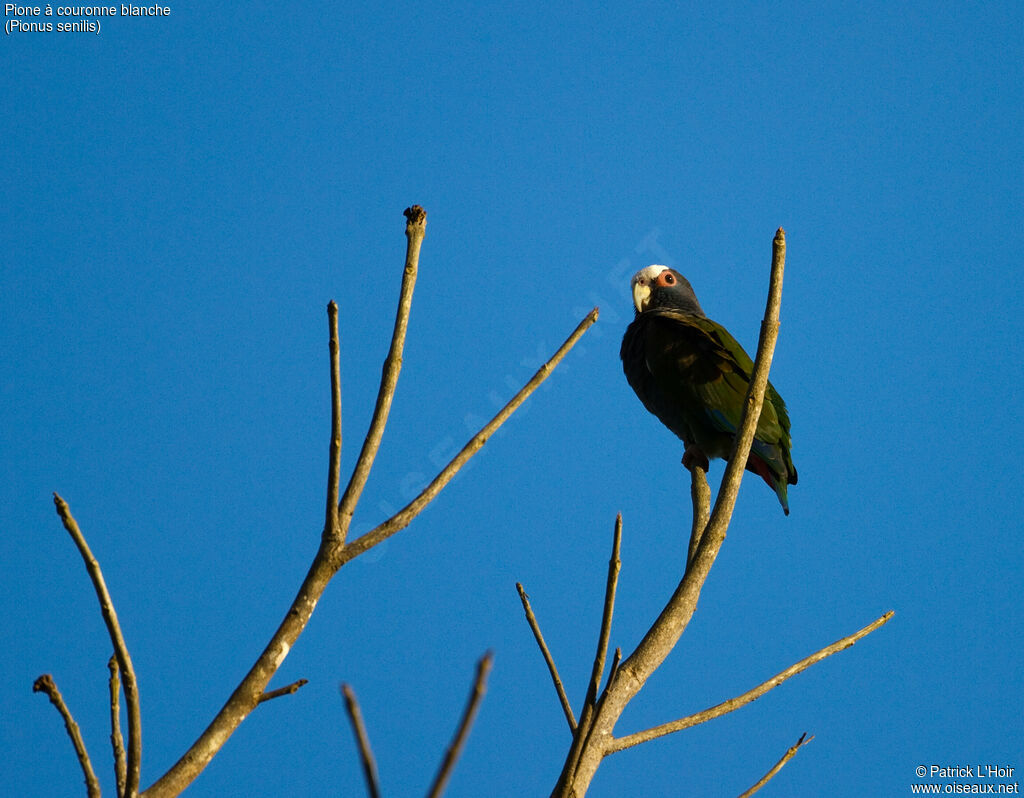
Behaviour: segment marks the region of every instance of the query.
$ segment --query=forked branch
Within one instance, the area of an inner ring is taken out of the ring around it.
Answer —
[[[54,503],[64,527],[72,538],[82,557],[100,603],[101,612],[111,640],[122,677],[126,702],[129,734],[126,767],[125,795],[132,798],[137,794],[139,785],[141,754],[141,717],[138,691],[134,669],[103,574],[67,504],[58,494],[54,493]]]
[[[340,542],[343,543],[356,505],[367,480],[382,439],[402,364],[402,357],[410,312],[413,292],[417,275],[420,250],[425,235],[426,213],[422,207],[415,205],[405,210],[407,246],[406,257],[398,307],[390,348],[382,370],[382,376],[372,420],[355,467],[338,509],[341,534]]]
[[[421,246],[425,232],[426,214],[419,205],[406,209],[406,257],[396,319],[389,351],[384,363],[374,413],[358,459],[345,491],[338,501],[336,518],[332,510],[339,483],[337,476],[340,462],[341,432],[340,366],[337,344],[337,307],[332,303],[328,308],[330,337],[332,417],[325,525],[321,544],[305,578],[276,632],[235,691],[188,751],[144,793],[147,798],[163,798],[180,794],[199,774],[265,694],[265,688],[305,628],[328,583],[344,564],[404,528],[440,491],[511,414],[543,381],[597,317],[596,308],[526,386],[492,419],[405,509],[348,545],[345,539],[353,514],[380,445],[398,379]]]
[[[408,505],[386,521],[345,546],[341,556],[341,564],[348,562],[404,528],[436,497],[473,455],[481,449],[487,441],[498,429],[548,377],[585,332],[598,319],[598,308],[594,308],[582,321],[553,355],[509,402],[477,433],[467,443],[422,491]]]
[[[619,677],[611,688],[617,699],[612,706],[617,708],[615,719],[652,673],[659,667],[685,630],[696,608],[701,590],[725,537],[753,439],[768,380],[768,375],[778,333],[782,283],[785,261],[785,236],[780,227],[773,241],[773,254],[768,298],[747,395],[731,455],[709,520],[694,551],[682,580],[662,612],[635,650],[622,664],[619,670]],[[703,510],[695,510],[695,515],[702,518]],[[695,527],[699,526],[699,520],[695,519]]]

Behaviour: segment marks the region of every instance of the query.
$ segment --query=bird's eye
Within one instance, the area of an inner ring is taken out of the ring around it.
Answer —
[[[666,273],[663,278],[666,285],[673,285],[675,282],[675,276],[670,273]]]

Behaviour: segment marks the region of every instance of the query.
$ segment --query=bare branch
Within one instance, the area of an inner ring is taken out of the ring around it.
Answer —
[[[402,363],[402,356],[416,277],[421,246],[425,235],[426,214],[422,207],[415,205],[404,211],[407,221],[406,230],[407,250],[399,303],[390,348],[382,370],[382,376],[374,413],[360,454],[347,487],[339,505],[340,543],[343,543],[356,505],[367,480],[380,444],[391,406]]]
[[[100,603],[101,612],[111,640],[122,676],[128,716],[129,740],[128,744],[125,795],[133,798],[138,793],[141,757],[141,717],[138,691],[135,673],[110,595],[108,591],[98,562],[92,553],[67,504],[58,494],[54,493],[55,506],[65,528],[75,543],[85,564]]]
[[[263,697],[264,690],[305,628],[327,585],[343,563],[340,557],[348,525],[379,446],[397,382],[421,246],[425,231],[426,214],[421,207],[415,205],[405,211],[407,246],[402,285],[391,344],[384,366],[374,414],[357,463],[334,518],[329,505],[320,547],[295,598],[273,636],[241,682],[200,736],[169,770],[145,791],[146,798],[167,798],[178,795],[194,780]],[[328,309],[330,331],[332,386],[332,436],[328,478],[328,505],[332,504],[336,495],[336,476],[331,470],[340,467],[340,362],[334,344],[336,340],[336,309],[331,304]]]
[[[308,683],[308,679],[303,678],[283,687],[271,691],[263,692],[258,699],[258,703],[262,703],[286,695],[292,695]]]
[[[773,252],[768,296],[755,359],[741,420],[708,526],[715,538],[720,533],[724,537],[735,503],[756,430],[768,381],[768,376],[779,331],[782,286],[785,263],[786,245],[784,231],[780,226],[773,240]]]
[[[593,706],[596,702],[601,680],[604,670],[605,661],[610,635],[618,577],[621,565],[620,554],[622,527],[622,517],[620,512],[616,518],[614,527],[612,552],[609,562],[604,606],[597,650],[594,661],[586,703]]]
[[[93,769],[79,729],[64,701],[51,675],[45,674],[36,679],[33,685],[33,692],[44,692],[51,702],[57,709],[64,721],[67,732],[71,740],[84,775],[87,791],[89,798],[100,798],[100,785]]]
[[[341,554],[341,565],[353,559],[407,526],[437,495],[466,463],[508,418],[543,382],[583,334],[598,318],[598,309],[594,308],[581,322],[551,358],[540,368],[526,385],[480,430],[430,483],[427,487],[404,508],[389,519],[347,545]]]
[[[680,584],[658,619],[619,670],[633,683],[625,696],[627,702],[654,670],[662,663],[685,629],[696,607],[700,592],[723,542],[751,445],[766,387],[770,365],[777,337],[785,250],[784,233],[780,227],[773,242],[773,257],[769,294],[756,357],[741,421],[736,434],[736,441],[709,521]]]
[[[622,656],[622,652],[620,647],[616,647],[608,677],[608,681],[606,685],[606,691],[608,684],[610,684],[614,676],[618,669]]]
[[[493,656],[492,652],[487,652],[478,663],[475,681],[458,728],[454,737],[447,749],[438,772],[428,793],[428,798],[436,798],[442,794],[456,762],[460,754],[485,691],[487,678],[493,662]]]
[[[384,366],[376,410],[359,459],[339,507],[339,537],[322,536],[320,547],[295,598],[268,644],[224,705],[192,745],[167,772],[145,791],[144,798],[167,798],[180,794],[204,769],[240,724],[256,706],[263,691],[307,625],[328,583],[342,566],[360,553],[403,528],[444,486],[465,462],[540,383],[581,334],[596,318],[596,309],[534,378],[464,449],[418,498],[391,519],[347,546],[341,545],[357,500],[365,483],[374,454],[378,447],[401,363],[401,355],[426,215],[418,205],[408,210],[406,265],[391,349]]]
[[[555,664],[541,632],[527,595],[521,583],[516,582],[516,587],[525,611],[526,617],[546,663],[571,732],[575,732],[577,725],[574,715]]]
[[[710,512],[710,488],[708,484],[705,471],[698,465],[694,464],[691,470],[691,495],[693,507],[693,519],[688,550],[687,565],[687,570],[693,560],[709,520]]]
[[[805,731],[794,745],[790,747],[780,760],[756,783],[747,790],[742,793],[738,798],[748,798],[762,788],[770,779],[774,777],[789,760],[805,745],[814,739],[814,736],[808,737]]]
[[[841,639],[808,656],[745,693],[702,711],[689,716],[616,739],[609,745],[607,753],[614,753],[665,735],[703,723],[731,712],[755,700],[785,681],[822,660],[851,646],[889,621],[894,615],[894,611],[890,611],[856,632]]]
[[[340,540],[341,535],[338,514],[341,452],[342,437],[341,414],[340,352],[338,330],[338,306],[332,299],[328,304],[329,334],[329,349],[331,364],[331,438],[329,448],[329,460],[324,537]]]
[[[678,641],[693,615],[704,583],[724,540],[753,438],[768,379],[768,373],[777,336],[785,255],[784,231],[780,228],[774,239],[769,293],[757,351],[741,421],[736,433],[734,445],[712,513],[682,579],[663,610],[634,651],[621,665],[602,697],[592,728],[586,731],[587,743],[577,756],[576,743],[570,750],[555,790],[556,795],[583,795],[613,740],[612,733],[618,718],[649,677],[661,664]]]
[[[600,633],[591,676],[581,715],[579,726],[575,734],[563,771],[564,777],[576,771],[581,753],[590,740],[594,715],[597,709],[597,698],[609,640],[617,581],[621,563],[619,557],[622,527],[621,512],[616,519],[613,536],[613,548],[609,563],[605,597]]]
[[[120,707],[119,703],[120,687],[119,669],[116,655],[112,655],[108,662],[108,669],[110,673],[109,685],[111,716],[111,733],[110,738],[112,746],[115,766],[115,773],[118,797],[124,795],[126,780],[126,768],[125,752],[120,725]]]
[[[375,761],[363,720],[360,708],[353,690],[346,684],[341,684],[341,690],[345,704],[356,739],[364,774],[367,784],[367,792],[371,798],[379,798],[380,792],[377,769]]]

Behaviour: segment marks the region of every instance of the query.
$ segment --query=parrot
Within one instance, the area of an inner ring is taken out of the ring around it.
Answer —
[[[651,265],[637,272],[631,280],[635,316],[624,333],[620,353],[625,377],[644,406],[685,444],[683,466],[708,469],[708,457],[728,459],[740,421],[754,363],[744,349],[723,326],[706,316],[689,281],[677,271],[663,265]],[[789,515],[788,486],[797,484],[797,472],[791,457],[790,420],[783,400],[769,381],[745,470],[758,474],[776,494],[785,514]]]

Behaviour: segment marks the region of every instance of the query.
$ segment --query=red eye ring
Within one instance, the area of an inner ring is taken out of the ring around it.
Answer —
[[[674,275],[670,272],[665,272],[662,276],[662,281],[667,285],[671,285],[675,284],[675,279]]]

